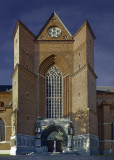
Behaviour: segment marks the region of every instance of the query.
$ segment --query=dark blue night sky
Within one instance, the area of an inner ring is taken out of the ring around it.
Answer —
[[[20,19],[24,25],[26,25],[36,36],[40,30],[43,26],[54,10],[59,17],[71,33],[72,34],[81,26],[87,18],[91,26],[96,37],[95,44],[95,72],[98,77],[97,81],[97,85],[104,86],[114,86],[114,0],[0,0],[0,85],[7,85],[12,83],[11,75],[13,72],[13,40],[12,36],[17,19]]]

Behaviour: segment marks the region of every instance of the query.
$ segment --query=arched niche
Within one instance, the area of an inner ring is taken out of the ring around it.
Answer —
[[[45,59],[41,64],[39,68],[39,74],[45,77],[46,72],[48,71],[50,67],[55,65],[56,66],[60,69],[63,75],[63,77],[69,74],[69,69],[66,63],[62,58],[58,56],[53,54],[53,55],[50,56]]]
[[[70,94],[69,96],[70,92],[70,84],[69,69],[66,62],[60,57],[56,55],[52,55],[48,57],[40,64],[39,69],[39,111],[38,116],[44,118],[46,118],[46,75],[48,71],[52,66],[56,66],[61,72],[62,73],[63,89],[63,118],[66,117],[68,117],[70,112]]]

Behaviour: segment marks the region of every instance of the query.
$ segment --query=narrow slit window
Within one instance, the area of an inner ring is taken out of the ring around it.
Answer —
[[[0,141],[5,141],[5,124],[3,120],[1,118],[0,120]]]
[[[111,139],[114,140],[114,119],[111,124]]]

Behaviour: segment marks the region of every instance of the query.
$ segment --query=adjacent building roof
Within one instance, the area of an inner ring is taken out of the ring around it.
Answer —
[[[12,85],[0,85],[0,91],[12,91]]]
[[[96,89],[97,91],[108,92],[114,92],[114,86],[97,86]],[[12,85],[0,85],[0,91],[12,91]]]
[[[114,92],[114,86],[97,86],[96,89],[97,91],[108,92]]]

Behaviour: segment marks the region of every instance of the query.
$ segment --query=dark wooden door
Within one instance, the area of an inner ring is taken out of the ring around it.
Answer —
[[[61,140],[57,140],[56,143],[56,152],[62,152],[62,148],[63,142]]]
[[[54,150],[54,140],[48,140],[48,152],[53,152]]]

